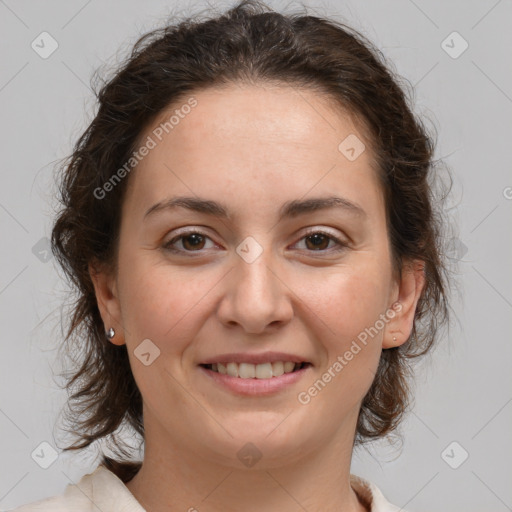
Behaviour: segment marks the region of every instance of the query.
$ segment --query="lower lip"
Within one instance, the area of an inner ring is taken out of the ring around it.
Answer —
[[[253,378],[245,379],[237,377],[233,377],[226,374],[222,374],[201,366],[198,367],[203,373],[215,382],[227,389],[240,395],[252,396],[259,395],[264,396],[276,393],[283,389],[292,385],[300,380],[310,370],[311,364],[305,367],[290,373],[286,373],[278,377],[274,377],[267,379],[261,379]]]

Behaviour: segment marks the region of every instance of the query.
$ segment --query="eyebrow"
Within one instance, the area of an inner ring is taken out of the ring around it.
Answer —
[[[293,218],[306,213],[333,208],[339,208],[349,213],[362,218],[366,218],[367,214],[362,207],[344,198],[335,196],[312,198],[304,200],[294,200],[284,203],[279,212],[279,221],[288,218]],[[149,208],[144,215],[144,220],[154,213],[179,207],[216,217],[226,219],[230,219],[231,217],[227,208],[216,201],[203,199],[196,197],[192,197],[180,196],[160,201]]]

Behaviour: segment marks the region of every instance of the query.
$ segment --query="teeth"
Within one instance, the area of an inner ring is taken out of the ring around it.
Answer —
[[[286,362],[279,361],[279,362],[257,364],[241,363],[240,364],[232,362],[225,364],[220,363],[212,364],[212,370],[222,374],[226,374],[230,376],[246,379],[254,378],[261,379],[267,379],[280,376],[286,373],[291,373],[302,364],[288,361]]]

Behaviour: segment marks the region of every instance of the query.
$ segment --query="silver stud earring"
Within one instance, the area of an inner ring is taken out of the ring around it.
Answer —
[[[113,330],[112,326],[106,334],[109,339],[112,339],[114,337],[115,333],[114,328]]]
[[[393,340],[395,343],[397,339],[394,335]]]

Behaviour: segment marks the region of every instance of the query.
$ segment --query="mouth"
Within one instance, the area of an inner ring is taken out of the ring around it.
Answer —
[[[308,362],[301,362],[297,363],[289,361],[278,361],[270,363],[270,362],[258,364],[229,362],[225,363],[202,364],[198,365],[217,374],[221,374],[241,379],[248,379],[269,380],[278,378],[285,374],[295,373],[312,365]]]
[[[296,358],[296,361],[279,361],[276,354],[271,355],[272,361],[265,360],[261,354],[257,359],[264,362],[255,364],[244,362],[243,355],[236,354],[223,358],[225,361],[206,362],[199,364],[197,368],[208,380],[203,383],[207,385],[205,392],[210,392],[213,383],[213,391],[218,387],[232,394],[249,397],[266,397],[275,396],[296,385],[312,371],[313,364]],[[233,362],[235,358],[241,362]]]

